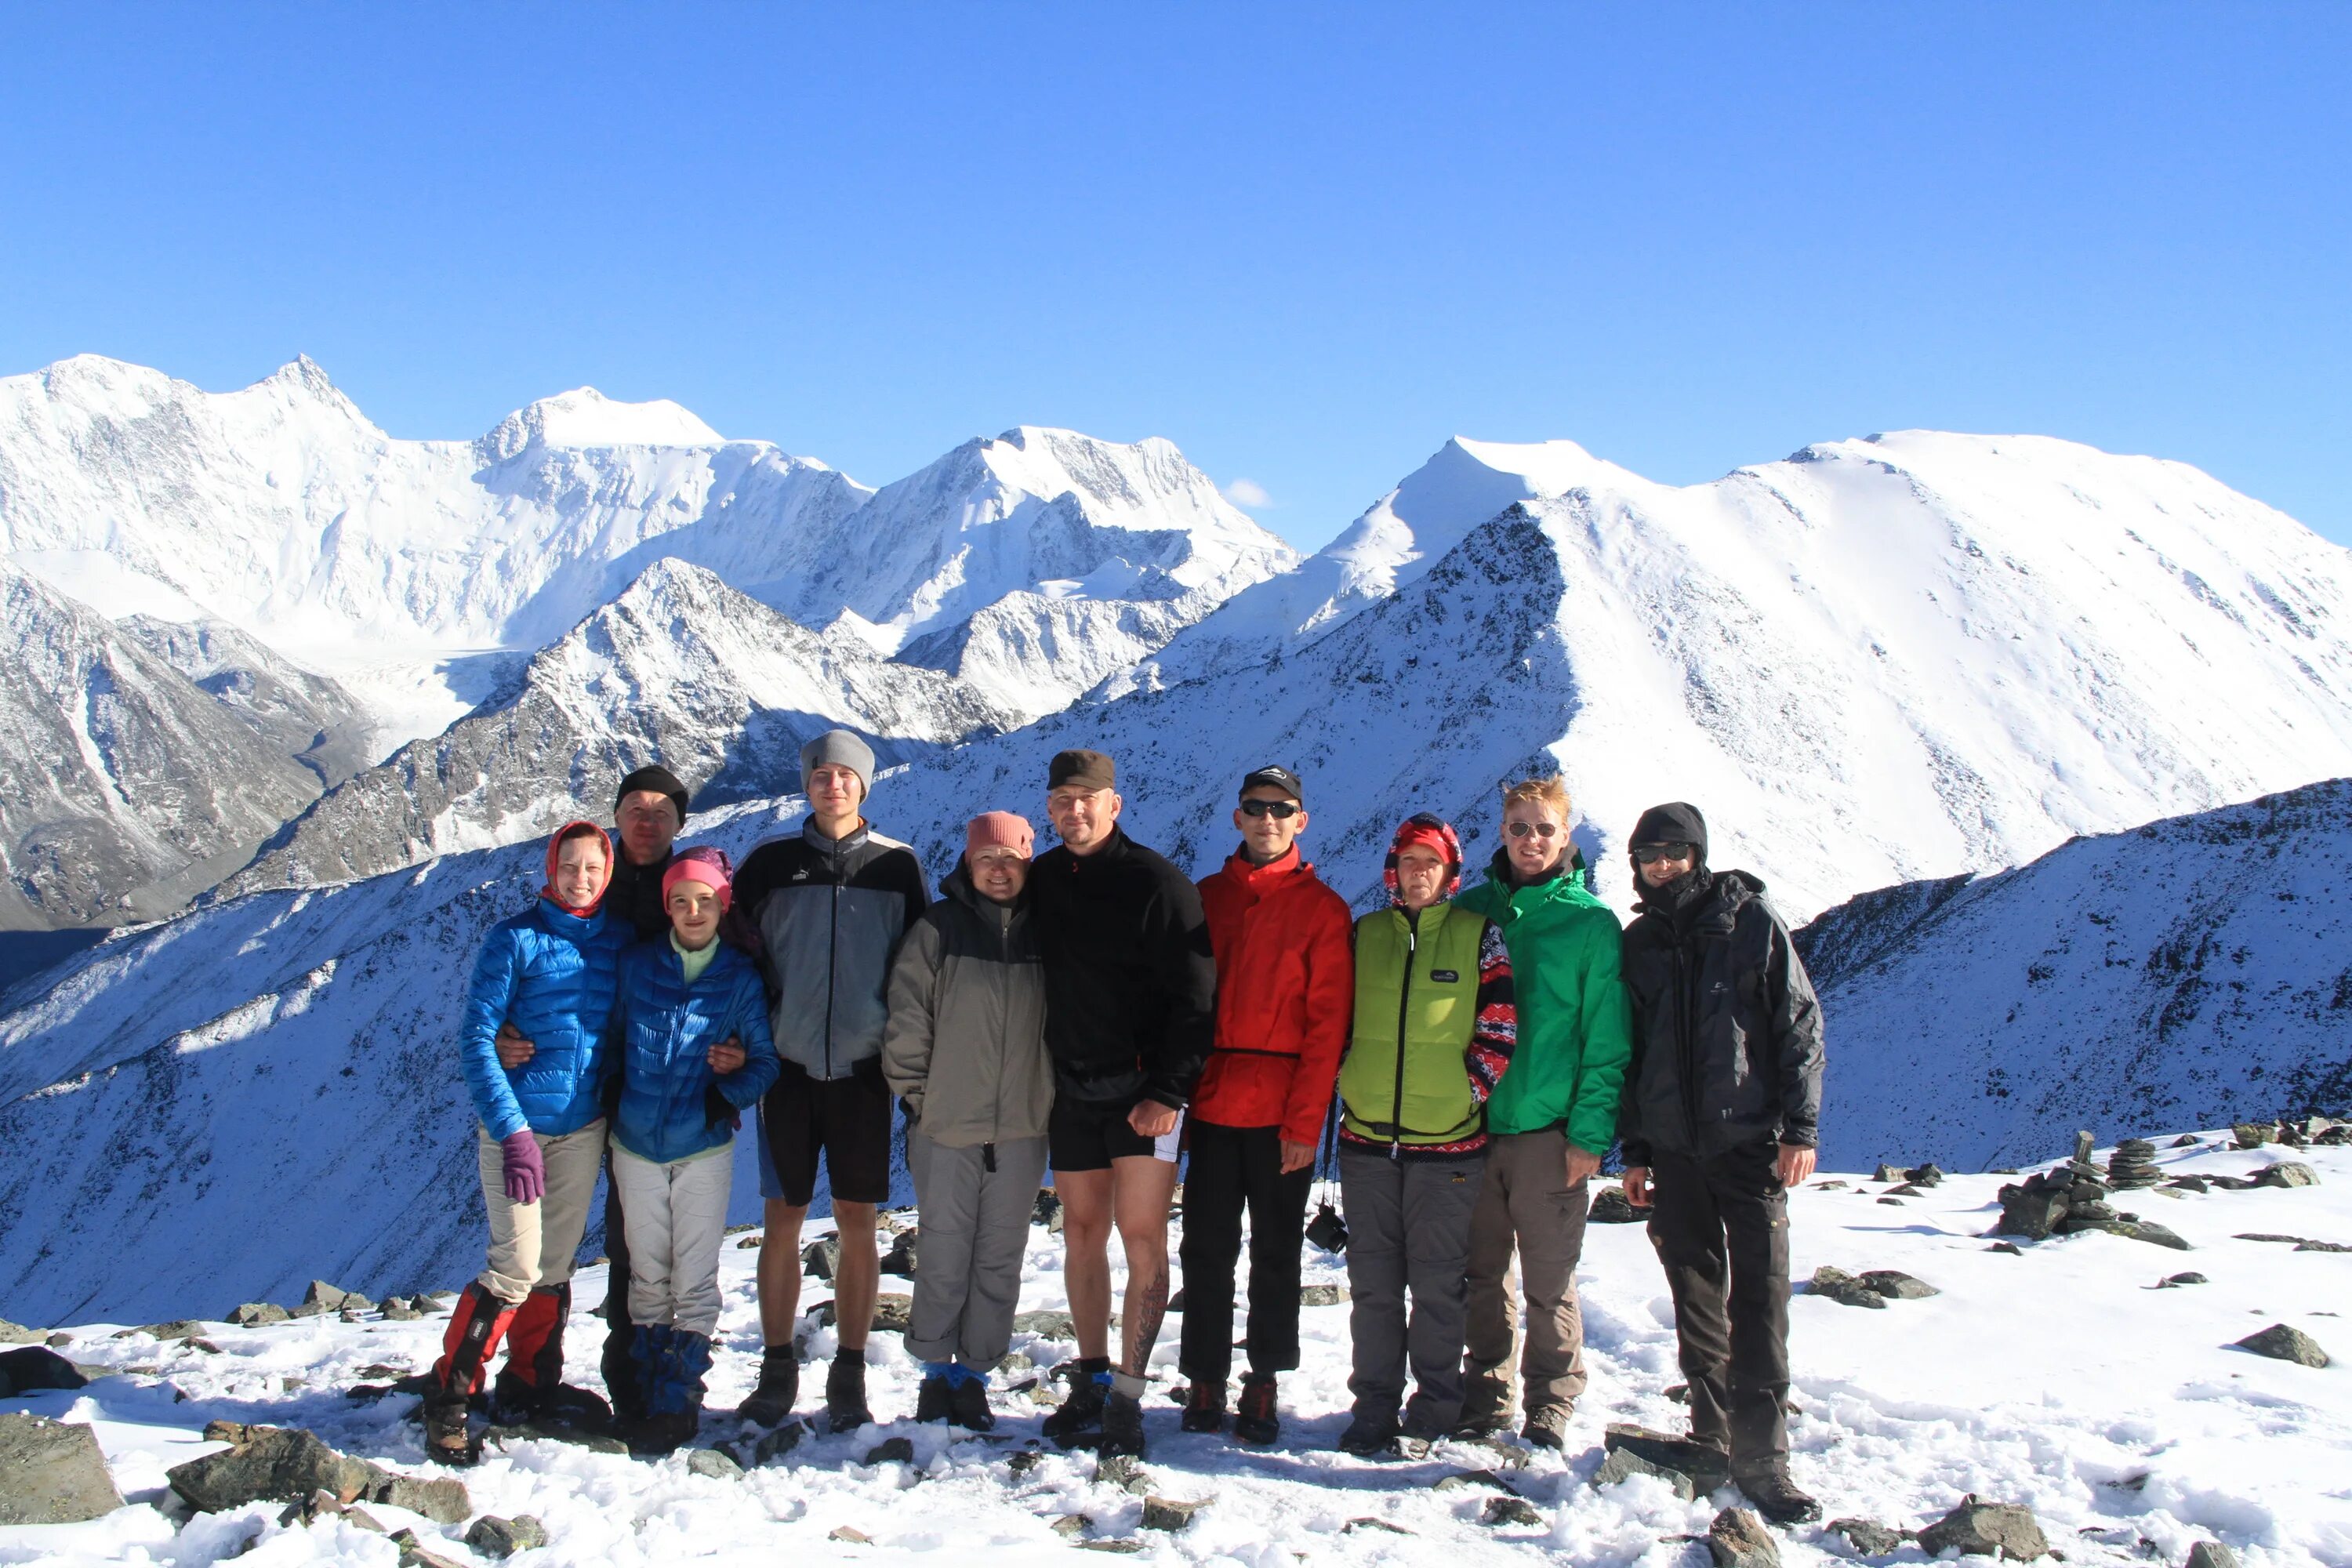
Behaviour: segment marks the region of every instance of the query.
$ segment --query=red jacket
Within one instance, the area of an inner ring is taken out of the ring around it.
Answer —
[[[1349,909],[1295,850],[1273,865],[1256,868],[1239,853],[1199,884],[1218,973],[1214,1047],[1192,1097],[1192,1113],[1198,1121],[1239,1128],[1278,1126],[1282,1139],[1312,1145],[1319,1139],[1349,1030],[1353,995],[1352,921]]]

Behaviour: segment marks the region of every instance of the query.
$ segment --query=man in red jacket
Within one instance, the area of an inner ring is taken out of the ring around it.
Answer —
[[[1247,1335],[1249,1367],[1234,1415],[1234,1433],[1253,1444],[1278,1437],[1276,1374],[1297,1367],[1301,1241],[1317,1146],[1349,1029],[1353,988],[1350,913],[1344,900],[1319,880],[1295,844],[1309,822],[1296,774],[1270,765],[1245,776],[1234,818],[1244,843],[1223,868],[1199,883],[1218,974],[1215,1040],[1191,1108],[1181,1262],[1185,1300],[1180,1363],[1192,1386],[1181,1425],[1188,1431],[1211,1432],[1223,1426],[1232,1362],[1235,1271],[1245,1207],[1251,1232]]]

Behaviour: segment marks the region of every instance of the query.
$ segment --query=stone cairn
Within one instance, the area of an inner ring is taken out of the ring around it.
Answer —
[[[2145,1139],[2133,1138],[2121,1141],[2116,1146],[2105,1170],[2108,1186],[2117,1189],[2137,1189],[2154,1187],[2161,1179],[2161,1173],[2154,1163],[2156,1148],[2153,1142]]]
[[[2091,1160],[2096,1142],[2090,1131],[2078,1132],[2073,1157],[2046,1173],[2036,1173],[2021,1183],[2004,1185],[1998,1194],[2003,1213],[1994,1233],[2038,1240],[2096,1230],[2184,1250],[2188,1244],[2168,1229],[2126,1212],[2118,1212],[2106,1201],[2114,1189],[2108,1173]],[[2131,1141],[2146,1152],[2138,1157],[2145,1163],[2155,1151],[2143,1141]],[[2126,1171],[2136,1167],[2126,1161]]]

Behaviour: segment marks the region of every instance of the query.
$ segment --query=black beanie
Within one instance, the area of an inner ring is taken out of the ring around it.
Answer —
[[[656,763],[635,769],[623,778],[616,794],[614,809],[617,814],[621,801],[630,795],[643,791],[652,791],[667,795],[675,804],[682,826],[689,811],[690,796],[687,787],[667,768]]]
[[[1707,856],[1707,831],[1703,816],[1697,808],[1685,803],[1671,803],[1652,807],[1643,814],[1628,841],[1628,847],[1656,844],[1687,843],[1695,847],[1697,865],[1705,866]]]

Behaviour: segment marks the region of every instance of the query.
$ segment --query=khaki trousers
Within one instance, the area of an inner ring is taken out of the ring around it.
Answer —
[[[551,1288],[568,1282],[583,1234],[606,1143],[606,1122],[601,1118],[574,1132],[552,1137],[534,1133],[545,1167],[545,1193],[538,1202],[516,1205],[505,1195],[502,1147],[478,1125],[478,1161],[490,1230],[487,1265],[478,1281],[484,1290],[507,1305],[520,1304],[534,1288]]]
[[[628,1305],[635,1325],[666,1325],[708,1337],[713,1334],[720,1311],[719,1265],[734,1164],[732,1142],[710,1153],[662,1164],[645,1161],[616,1143],[613,1151],[613,1180],[620,1188],[631,1259]]]
[[[1508,1410],[1511,1363],[1517,1348],[1520,1301],[1510,1270],[1516,1250],[1525,1288],[1528,1325],[1522,1371],[1525,1412],[1571,1405],[1585,1389],[1580,1304],[1574,1283],[1589,1209],[1589,1182],[1565,1183],[1566,1141],[1558,1130],[1492,1137],[1484,1185],[1470,1226],[1464,1419]]]

